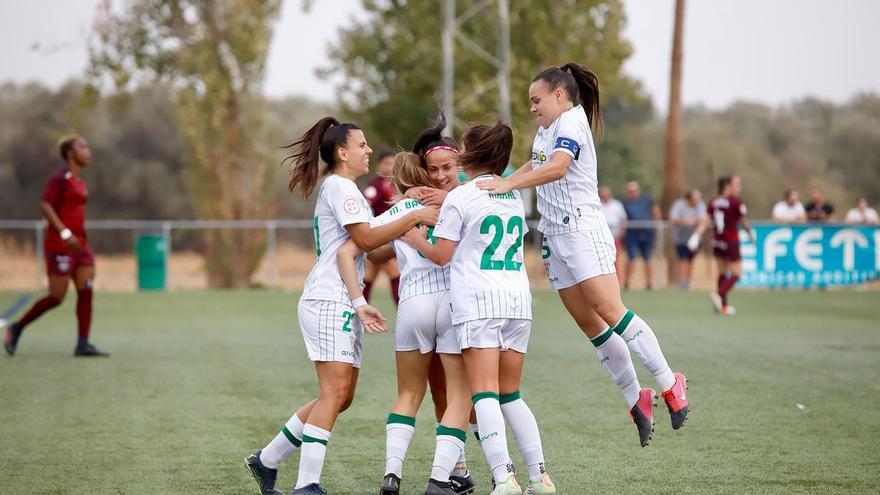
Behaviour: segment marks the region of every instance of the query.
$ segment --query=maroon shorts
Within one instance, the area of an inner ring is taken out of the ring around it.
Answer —
[[[79,267],[90,266],[95,266],[93,254],[88,245],[83,245],[82,251],[76,252],[70,251],[56,252],[44,252],[47,272],[49,275],[72,276]]]
[[[715,239],[713,243],[713,255],[717,258],[732,262],[737,262],[741,260],[740,247],[739,241]]]

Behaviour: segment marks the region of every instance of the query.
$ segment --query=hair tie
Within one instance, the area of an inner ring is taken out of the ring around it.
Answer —
[[[426,150],[424,155],[426,159],[428,155],[435,151],[441,150],[450,151],[456,154],[459,153],[457,149],[451,146],[445,145],[438,145],[429,148]]]

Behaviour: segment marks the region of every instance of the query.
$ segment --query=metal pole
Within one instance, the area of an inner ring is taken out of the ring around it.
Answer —
[[[455,20],[455,0],[445,0],[443,9],[444,23],[442,35],[443,65],[443,104],[448,124],[442,135],[452,137],[455,121],[454,78],[454,48]]]
[[[169,276],[170,259],[172,251],[171,241],[172,241],[171,235],[172,227],[171,223],[166,221],[162,225],[162,231],[163,235],[165,252],[164,263],[164,279],[163,283],[166,291],[170,291],[170,274]]]
[[[509,57],[510,37],[509,14],[509,6],[507,0],[497,0],[500,26],[500,35],[498,51],[499,65],[498,77],[500,108],[501,117],[506,123],[511,124],[512,119],[510,97],[510,72]]]
[[[267,252],[269,260],[269,285],[273,287],[277,286],[277,277],[278,273],[276,255],[276,234],[277,226],[275,220],[270,220],[267,224]]]
[[[36,271],[37,283],[36,287],[42,289],[46,287],[46,277],[43,277],[43,262],[44,264],[43,255],[44,233],[43,221],[35,221],[35,247]]]

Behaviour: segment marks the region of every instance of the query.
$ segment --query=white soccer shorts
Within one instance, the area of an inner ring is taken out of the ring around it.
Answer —
[[[553,289],[559,290],[573,286],[583,281],[597,276],[615,273],[616,248],[614,239],[606,224],[593,229],[570,233],[544,236],[543,241],[542,255],[547,275]]]
[[[467,321],[454,326],[458,339],[458,343],[461,349],[474,348],[499,348],[503,351],[512,350],[525,354],[527,350],[532,321],[524,319],[510,319],[488,318]]]
[[[350,363],[356,368],[360,368],[363,342],[363,328],[353,308],[350,304],[324,300],[299,300],[297,314],[307,351],[309,359],[313,361],[324,362],[332,361],[337,362]]]
[[[418,349],[423,355],[432,351],[444,354],[461,354],[455,332],[452,327],[449,299],[449,291],[431,293],[412,296],[400,302],[398,312],[395,330],[395,351],[410,351]]]

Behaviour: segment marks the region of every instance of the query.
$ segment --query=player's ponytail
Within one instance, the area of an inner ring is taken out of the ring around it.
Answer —
[[[427,170],[426,156],[439,147],[450,148],[457,153],[458,146],[452,138],[445,137],[441,134],[448,124],[442,107],[438,105],[438,114],[430,127],[422,131],[418,136],[413,147],[412,151],[420,157],[420,165]]]
[[[410,189],[414,187],[434,187],[434,183],[425,169],[421,165],[421,157],[415,153],[407,152],[400,152],[395,155],[395,159],[393,167],[393,175],[392,182],[399,193],[393,199],[394,203],[404,198],[404,194]]]
[[[492,173],[500,176],[508,166],[513,144],[513,137],[511,127],[498,120],[494,125],[482,124],[470,127],[465,133],[462,139],[465,151],[459,157],[459,163],[464,170],[487,170]]]
[[[289,186],[290,193],[299,188],[306,200],[311,195],[317,182],[319,176],[325,176],[331,173],[336,165],[337,149],[345,146],[349,131],[353,129],[361,129],[356,124],[348,123],[340,123],[336,118],[328,116],[321,119],[307,131],[297,140],[283,148],[297,148],[294,152],[283,160],[282,165],[292,160],[293,164]],[[327,164],[323,171],[319,171],[319,158]]]
[[[592,129],[597,135],[601,135],[604,126],[600,104],[599,83],[598,78],[591,70],[577,63],[571,62],[560,67],[564,71],[568,71],[573,78],[577,88],[577,98],[582,105]]]

